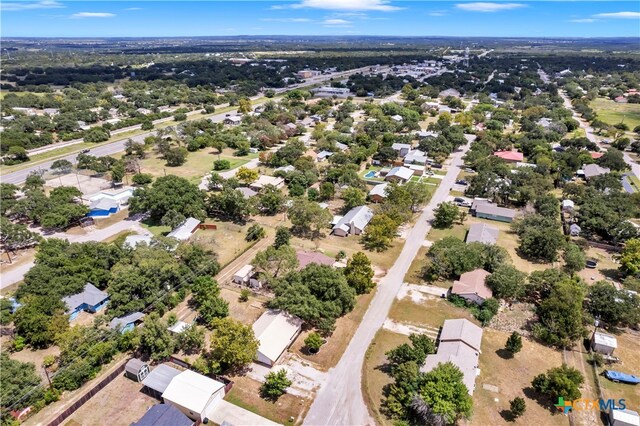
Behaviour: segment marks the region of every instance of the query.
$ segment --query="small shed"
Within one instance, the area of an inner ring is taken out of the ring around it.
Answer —
[[[134,329],[136,324],[140,323],[142,319],[145,315],[140,312],[134,312],[127,315],[120,317],[112,319],[108,326],[113,330],[117,329],[123,334]]]
[[[303,321],[300,319],[283,311],[273,310],[269,310],[262,314],[262,316],[254,323],[252,327],[259,344],[257,356],[257,361],[270,367],[274,365],[281,356],[289,347],[300,333]]]
[[[253,266],[249,264],[248,264],[246,265],[245,265],[237,271],[234,275],[232,279],[233,282],[239,284],[246,284],[250,278],[252,274],[253,270]]]
[[[581,232],[581,227],[577,224],[573,223],[575,224],[571,224],[569,228],[569,232],[571,236],[579,236]]]
[[[622,410],[612,409],[609,413],[610,426],[640,426],[640,418],[639,414],[635,411],[628,409]]]
[[[175,324],[168,328],[169,331],[175,334],[180,334],[190,327],[192,325],[183,321],[177,321]]]
[[[562,211],[569,212],[573,211],[575,206],[575,205],[574,201],[567,199],[566,199],[562,201]]]
[[[616,337],[599,331],[595,331],[592,336],[591,343],[591,347],[593,351],[605,355],[612,355],[614,351],[617,347],[617,341]]]
[[[172,405],[182,412],[188,417],[197,421],[203,421],[209,418],[216,405],[222,400],[225,394],[225,385],[222,383],[190,370],[186,370],[181,372],[171,380],[162,395],[163,400],[167,403]]]
[[[126,363],[125,368],[125,376],[137,382],[142,382],[146,378],[149,373],[149,367],[146,363],[141,360],[136,358],[132,358]]]
[[[165,364],[160,364],[151,371],[148,374],[142,381],[145,391],[158,399],[166,389],[174,377],[181,373],[181,371]]]

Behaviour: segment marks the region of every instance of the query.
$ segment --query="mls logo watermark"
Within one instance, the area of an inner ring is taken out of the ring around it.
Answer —
[[[567,414],[572,411],[585,410],[598,410],[602,411],[617,410],[625,410],[626,406],[625,399],[620,399],[616,400],[612,399],[598,399],[594,400],[585,398],[571,401],[569,400],[565,400],[564,397],[558,397],[558,403],[554,406],[565,414]]]

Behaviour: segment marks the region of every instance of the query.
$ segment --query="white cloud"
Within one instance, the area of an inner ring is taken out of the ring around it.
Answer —
[[[442,11],[435,11],[427,13],[428,16],[439,17],[443,16],[447,16],[447,13]]]
[[[296,3],[288,6],[294,8],[311,8],[329,10],[360,11],[383,11],[385,12],[399,10],[403,9],[403,8],[391,5],[389,0],[303,0],[299,3]],[[276,6],[277,9],[285,8],[287,6]]]
[[[299,23],[310,22],[313,20],[306,18],[262,18],[261,21],[274,22],[280,22]]]
[[[19,11],[26,10],[43,9],[60,8],[64,8],[64,5],[54,0],[45,0],[37,2],[4,2],[0,3],[0,10],[5,11]]]
[[[135,11],[144,10],[140,7],[130,7],[123,10],[127,11]]]
[[[324,26],[325,25],[336,26],[341,26],[350,25],[351,23],[350,21],[342,19],[327,19],[323,21]]]
[[[598,18],[602,18],[625,19],[640,19],[640,12],[622,11],[623,12],[603,13],[593,15],[593,17]]]
[[[577,23],[592,23],[597,21],[597,19],[589,18],[586,18],[582,19],[572,19],[568,22]]]
[[[80,12],[71,15],[72,18],[111,18],[116,16],[116,15],[112,13],[102,12]]]
[[[526,6],[520,3],[503,3],[481,2],[473,2],[471,3],[460,3],[455,5],[456,8],[467,11],[488,13],[502,11],[507,10],[511,10],[521,8]]]

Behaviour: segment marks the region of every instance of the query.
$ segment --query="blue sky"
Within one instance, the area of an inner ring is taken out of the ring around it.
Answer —
[[[598,37],[625,36],[640,37],[640,1],[525,1],[511,0],[483,1],[445,0],[441,1],[349,0],[237,1],[76,1],[52,0],[1,0],[1,36],[6,37],[88,37],[197,36],[263,35],[386,35],[409,36],[525,36]]]

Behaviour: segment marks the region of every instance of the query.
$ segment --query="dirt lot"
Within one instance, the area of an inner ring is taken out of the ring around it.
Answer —
[[[286,425],[294,425],[301,424],[304,417],[309,408],[311,401],[307,399],[287,394],[282,395],[277,402],[273,403],[262,399],[259,394],[260,383],[245,376],[231,378],[235,383],[232,389],[225,397],[227,401],[271,420]]]
[[[334,332],[327,340],[317,355],[309,354],[304,349],[304,339],[307,337],[311,330],[303,332],[295,341],[290,350],[302,358],[317,364],[317,367],[325,371],[335,366],[341,357],[349,343],[364,315],[373,297],[374,292],[370,292],[372,293],[359,296],[357,300],[357,304],[353,311],[336,321],[336,328]]]
[[[596,269],[584,269],[577,273],[587,284],[592,284],[598,281],[607,279],[607,277],[611,277],[617,275],[617,271],[620,265],[613,258],[614,254],[602,249],[591,247],[589,247],[585,253],[588,259],[592,258],[598,260],[598,265]]]
[[[11,359],[27,363],[31,363],[35,364],[36,372],[42,377],[43,381],[46,379],[45,373],[42,364],[45,357],[51,355],[56,356],[60,354],[60,349],[56,346],[52,346],[46,349],[37,350],[33,350],[26,348],[19,352],[15,352],[10,354]]]
[[[217,230],[208,230],[202,229],[197,232],[192,239],[192,241],[201,243],[205,246],[215,251],[218,255],[218,260],[221,265],[225,265],[234,259],[247,249],[253,243],[245,241],[246,231],[251,224],[240,225],[228,222],[214,221],[207,221],[207,223],[213,223],[217,226]],[[268,232],[270,230],[264,229]]]
[[[423,326],[440,328],[445,319],[464,318],[477,323],[468,310],[454,306],[444,299],[438,298],[434,296],[430,296],[417,303],[407,298],[400,300],[396,300],[392,306],[388,318],[398,322],[419,326]]]
[[[111,182],[105,179],[101,178],[87,176],[79,173],[71,173],[64,175],[58,175],[46,181],[45,186],[52,188],[63,186],[67,186],[78,187],[83,194],[84,195],[91,195],[106,189],[111,188]]]
[[[138,420],[150,408],[160,402],[142,392],[141,393],[142,385],[127,378],[123,375],[120,375],[88,401],[72,415],[68,418],[67,422],[73,421],[84,426],[89,426],[94,425],[99,426],[107,424],[116,425],[128,425]]]
[[[379,424],[384,425],[391,424],[393,422],[380,413],[380,409],[383,399],[384,387],[394,381],[387,373],[385,367],[387,361],[385,353],[401,344],[409,341],[407,336],[380,329],[377,333],[367,351],[363,365],[362,380],[363,394],[372,416]]]
[[[527,339],[523,339],[523,349],[512,359],[505,359],[501,356],[503,348],[509,333],[484,328],[480,360],[480,374],[476,381],[476,389],[473,396],[474,404],[473,408],[474,414],[468,424],[482,426],[508,423],[501,415],[502,410],[509,410],[509,401],[517,396],[523,397],[526,402],[526,413],[515,423],[526,425],[568,425],[568,418],[559,414],[555,415],[551,409],[542,406],[532,398],[533,394],[529,391],[531,380],[538,374],[550,368],[560,366],[562,362],[561,353],[543,346]],[[483,388],[484,384],[498,387],[498,391],[494,392]]]

